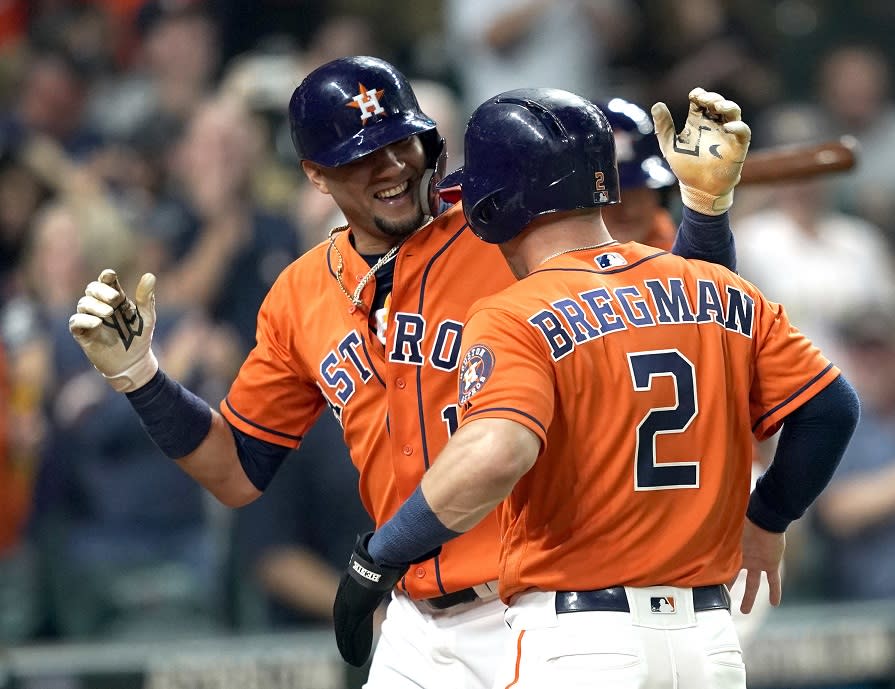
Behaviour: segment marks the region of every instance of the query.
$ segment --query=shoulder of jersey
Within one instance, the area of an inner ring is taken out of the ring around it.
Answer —
[[[327,238],[306,251],[292,262],[282,271],[273,285],[272,290],[284,289],[291,290],[299,286],[307,286],[314,285],[334,275],[336,256],[329,257],[330,243]]]

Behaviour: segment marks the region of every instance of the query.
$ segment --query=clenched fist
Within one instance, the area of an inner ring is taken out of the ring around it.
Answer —
[[[156,319],[154,294],[155,276],[149,273],[143,275],[136,289],[135,302],[129,299],[120,284],[114,270],[107,269],[102,271],[97,281],[90,282],[77,305],[77,312],[69,318],[69,330],[96,369],[103,375],[114,389],[120,392],[131,392],[145,385],[155,374],[159,366],[150,346]]]
[[[729,209],[732,204],[734,188],[739,181],[742,167],[751,141],[751,129],[741,118],[740,106],[715,92],[707,92],[701,88],[694,88],[689,95],[690,104],[687,119],[680,133],[675,134],[675,125],[665,103],[655,103],[651,109],[657,138],[662,152],[680,183],[682,200],[687,207],[706,215],[719,215]]]

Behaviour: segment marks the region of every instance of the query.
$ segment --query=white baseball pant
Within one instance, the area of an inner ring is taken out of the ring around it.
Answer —
[[[510,632],[504,620],[506,606],[496,595],[489,600],[465,603],[440,611],[429,611],[424,603],[415,603],[401,592],[393,592],[378,639],[365,689],[490,689]]]
[[[552,592],[528,592],[518,595],[505,614],[513,633],[493,685],[493,689],[539,689],[550,688],[578,689],[746,689],[746,675],[740,647],[730,613],[725,609],[696,612],[693,607],[691,589],[667,587],[626,588],[630,612],[583,611],[558,614],[555,608],[556,594]]]

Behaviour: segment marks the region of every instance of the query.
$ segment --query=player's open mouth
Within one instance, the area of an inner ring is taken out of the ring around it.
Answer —
[[[378,192],[373,195],[379,200],[390,201],[398,199],[404,196],[407,192],[409,188],[409,181],[405,181],[393,187]]]

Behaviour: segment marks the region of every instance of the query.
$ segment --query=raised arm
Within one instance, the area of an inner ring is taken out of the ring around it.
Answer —
[[[261,494],[243,470],[231,426],[204,401],[161,370],[151,345],[156,320],[155,301],[155,276],[144,274],[137,287],[134,300],[129,299],[120,284],[115,271],[106,269],[97,280],[89,283],[69,323],[70,331],[93,365],[116,391],[126,394],[147,432],[166,455],[177,461],[181,468],[225,504],[232,507],[242,506]]]
[[[736,271],[736,256],[734,239],[729,224],[728,213],[733,201],[733,191],[739,180],[751,139],[751,129],[742,120],[740,106],[717,93],[697,88],[690,91],[688,116],[682,130],[677,134],[668,106],[661,102],[653,105],[652,110],[656,134],[662,153],[678,179],[684,208],[683,219],[672,250],[674,254],[720,264]]]

